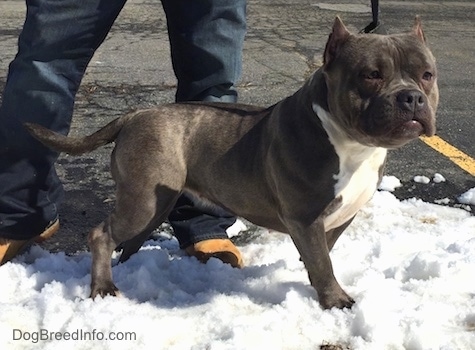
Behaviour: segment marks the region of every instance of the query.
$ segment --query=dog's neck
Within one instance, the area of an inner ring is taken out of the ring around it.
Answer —
[[[285,100],[293,100],[292,106],[299,106],[307,109],[307,113],[312,110],[312,105],[315,103],[322,107],[324,110],[329,111],[328,103],[327,99],[328,91],[323,72],[323,68],[321,67],[313,74],[307,80],[301,88],[292,95]]]

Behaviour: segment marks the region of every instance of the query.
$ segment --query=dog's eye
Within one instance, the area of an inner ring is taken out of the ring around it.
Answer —
[[[433,74],[430,72],[426,71],[423,75],[422,78],[423,80],[430,81],[432,80]]]
[[[380,72],[376,70],[374,71],[373,71],[368,74],[367,74],[366,78],[369,79],[373,80],[374,79],[382,79],[382,76]]]

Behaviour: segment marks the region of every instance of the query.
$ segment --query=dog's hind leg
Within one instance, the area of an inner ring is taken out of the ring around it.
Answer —
[[[181,192],[176,190],[159,191],[148,186],[134,186],[118,184],[117,191],[116,207],[107,220],[90,232],[89,243],[92,255],[91,292],[91,297],[110,295],[117,295],[118,289],[112,281],[111,258],[112,251],[121,243],[128,241],[132,242],[131,246],[126,246],[124,260],[139,249],[141,244],[156,227],[164,220]],[[160,198],[160,205],[157,201],[157,194]]]
[[[118,289],[114,284],[112,280],[111,260],[111,255],[115,247],[115,242],[111,239],[110,230],[110,216],[108,219],[90,231],[88,238],[88,242],[92,255],[91,288],[90,298],[94,298],[98,295],[102,296],[109,295],[118,295]]]
[[[138,251],[145,241],[149,238],[150,234],[164,222],[173,208],[180,194],[180,192],[169,190],[163,188],[157,191],[157,208],[155,216],[151,221],[149,227],[140,234],[121,244],[122,252],[118,262],[124,262],[132,255]]]
[[[143,244],[147,239],[153,231],[153,229],[150,229],[145,231],[141,234],[125,242],[121,243],[120,247],[116,250],[122,250],[119,260],[120,263],[125,261],[129,259],[130,256],[134,254],[141,248]]]

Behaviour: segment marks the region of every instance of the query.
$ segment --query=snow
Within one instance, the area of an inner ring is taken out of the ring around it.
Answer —
[[[446,181],[445,177],[439,173],[435,173],[433,178],[433,182],[435,183],[439,183],[444,182]]]
[[[465,210],[428,203],[415,199],[400,201],[390,192],[382,191],[377,193],[340,238],[331,254],[335,273],[342,286],[357,301],[351,310],[322,310],[292,241],[287,235],[259,230],[250,242],[240,246],[247,266],[239,271],[212,258],[207,264],[202,264],[179,249],[175,239],[163,234],[160,239],[147,241],[144,247],[126,262],[118,265],[114,255],[113,276],[123,296],[88,299],[89,292],[91,255],[86,251],[73,256],[48,252],[37,246],[0,269],[1,288],[0,349],[195,349],[318,349],[321,344],[341,345],[343,349],[475,349],[475,217]],[[107,338],[128,336],[125,332],[134,332],[135,340],[111,340]]]
[[[427,177],[423,175],[418,175],[413,178],[414,182],[423,184],[427,184],[430,183],[430,179]]]
[[[468,204],[475,205],[475,188],[472,188],[458,197],[458,201],[463,204]]]
[[[393,192],[397,188],[402,186],[401,182],[400,181],[397,177],[390,175],[384,175],[381,180],[381,182],[379,185],[378,189],[381,190]]]
[[[424,175],[416,175],[418,176],[414,176],[413,181],[417,183],[425,184],[429,184],[431,180],[430,179],[430,178]],[[433,182],[436,183],[441,183],[446,181],[446,179],[443,175],[439,173],[435,173],[432,179]]]
[[[450,203],[451,201],[450,199],[446,197],[447,198],[445,198],[434,200],[434,203],[439,204],[446,204],[446,205]]]

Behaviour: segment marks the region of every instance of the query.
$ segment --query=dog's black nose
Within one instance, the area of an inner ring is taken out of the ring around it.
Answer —
[[[424,96],[421,91],[415,90],[402,90],[397,96],[397,102],[401,109],[402,109],[414,112],[421,110],[425,107],[425,100]]]

